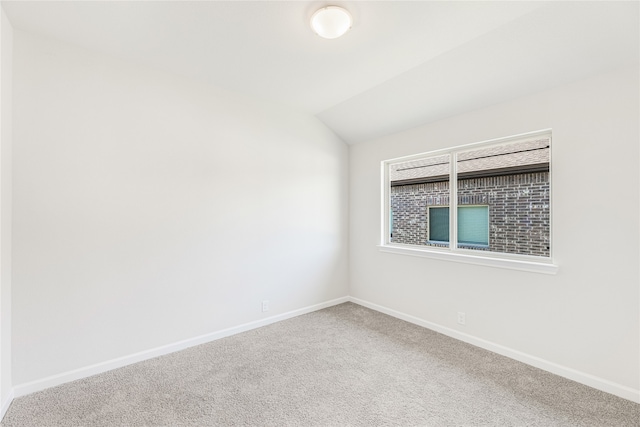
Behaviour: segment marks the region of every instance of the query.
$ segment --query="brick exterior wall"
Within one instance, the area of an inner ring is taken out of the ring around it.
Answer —
[[[549,172],[538,172],[458,180],[458,205],[489,205],[489,247],[474,249],[505,253],[540,256],[549,256],[550,219],[549,186]],[[428,246],[444,246],[441,244],[428,243],[428,206],[449,206],[449,182],[435,182],[391,187],[390,195],[393,214],[392,242],[398,243]]]

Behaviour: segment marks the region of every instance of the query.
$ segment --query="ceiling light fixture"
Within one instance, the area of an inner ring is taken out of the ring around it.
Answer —
[[[337,38],[345,34],[352,27],[352,17],[350,13],[343,8],[336,6],[327,6],[316,11],[311,18],[311,27],[315,33],[324,38],[331,39]]]

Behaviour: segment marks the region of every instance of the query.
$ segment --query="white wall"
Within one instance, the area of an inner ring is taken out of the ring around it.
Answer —
[[[350,150],[350,292],[352,296],[485,341],[543,360],[583,379],[594,379],[596,384],[630,398],[640,400],[640,306],[638,261],[639,257],[639,70],[632,68],[596,77],[549,91],[451,118],[376,140],[352,146]],[[554,253],[560,272],[555,276],[506,270],[379,252],[376,246],[380,240],[380,160],[537,130],[553,128],[552,146]],[[456,324],[457,311],[466,312],[466,326]]]
[[[348,147],[315,118],[272,105],[265,105],[182,78],[130,64],[44,38],[16,31],[14,49],[14,164],[13,325],[14,384],[20,384],[322,302],[347,295]],[[261,314],[261,300],[270,300],[271,311]]]
[[[13,29],[2,8],[0,8],[0,420],[3,415],[11,398],[12,390],[11,362],[12,356],[11,339],[12,335],[11,286],[12,232],[12,90],[12,59]]]
[[[270,316],[340,297],[347,294],[495,343],[637,392],[640,388],[639,201],[638,68],[624,70],[347,148],[317,120],[173,76],[29,34],[16,31],[14,53],[13,214],[13,349],[6,342],[7,292],[2,281],[2,393],[6,393],[6,351],[13,352],[13,384],[17,385],[263,318],[259,301],[271,300]],[[557,276],[503,270],[379,252],[380,160],[549,127],[553,128],[554,216],[554,248],[560,271]],[[2,21],[2,245],[6,245],[7,170],[6,117],[6,85],[7,19]],[[456,311],[466,311],[467,325],[456,325]]]

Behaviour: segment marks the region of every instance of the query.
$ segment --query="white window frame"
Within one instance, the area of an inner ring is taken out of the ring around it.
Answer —
[[[457,153],[488,146],[516,142],[542,136],[552,136],[551,128],[543,130],[469,144],[381,161],[381,240],[378,246],[380,251],[384,252],[414,256],[493,267],[549,274],[557,274],[558,267],[553,260],[553,204],[552,200],[553,184],[551,153],[549,164],[550,198],[550,256],[546,257],[492,252],[458,248],[457,237]],[[390,196],[389,165],[400,162],[415,160],[445,154],[450,154],[449,198],[450,230],[450,239],[448,247],[424,246],[394,243],[390,242]]]

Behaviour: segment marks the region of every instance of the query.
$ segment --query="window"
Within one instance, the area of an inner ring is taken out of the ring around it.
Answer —
[[[384,205],[382,249],[393,252],[419,251],[424,256],[436,254],[439,259],[451,253],[458,259],[470,259],[477,264],[481,258],[500,259],[510,261],[502,264],[516,268],[533,264],[551,265],[551,131],[543,131],[524,135],[479,143],[382,162]],[[555,272],[555,266],[540,269],[546,272]]]
[[[489,246],[488,206],[458,206],[458,246],[469,246],[473,245],[484,246]],[[449,243],[449,207],[429,207],[427,220],[429,232],[428,239],[431,243]]]
[[[489,245],[489,221],[488,206],[458,206],[458,245],[476,245],[481,247]]]
[[[429,207],[428,217],[429,231],[428,241],[435,243],[436,242],[449,242],[449,207]]]

